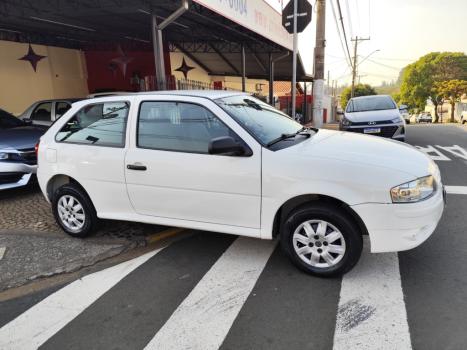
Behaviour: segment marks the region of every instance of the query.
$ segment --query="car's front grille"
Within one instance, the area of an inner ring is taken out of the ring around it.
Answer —
[[[4,173],[0,173],[0,185],[2,184],[6,184],[15,183],[19,181],[20,181],[24,174],[25,173],[13,172],[6,172]]]
[[[370,123],[372,123],[370,126],[369,122],[352,122],[352,126],[362,126],[371,127],[375,125],[381,125],[390,124],[394,123],[390,120],[383,120],[381,121],[375,121]]]
[[[371,133],[370,135],[380,136],[388,138],[391,138],[397,130],[398,128],[398,126],[383,126],[385,127],[380,127],[380,130],[382,130],[378,133]],[[345,131],[348,131],[360,133],[363,133],[365,128],[350,128]]]
[[[9,156],[8,161],[13,162],[24,163],[30,165],[36,165],[37,163],[37,157],[34,149],[23,149],[18,151],[20,152],[18,153],[9,153]]]

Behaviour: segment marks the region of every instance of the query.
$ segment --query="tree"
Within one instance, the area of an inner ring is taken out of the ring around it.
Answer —
[[[451,123],[455,122],[454,115],[456,102],[460,102],[461,97],[465,94],[467,94],[467,80],[450,80],[446,81],[435,83],[434,90],[436,90],[437,95],[448,100],[451,106],[451,116],[450,121]]]
[[[365,96],[373,95],[377,95],[377,93],[375,89],[369,85],[367,84],[359,84],[355,86],[354,93],[354,97]],[[346,87],[348,88],[344,89],[341,95],[341,106],[344,111],[346,107],[349,100],[351,96],[351,87]]]
[[[437,95],[437,89],[435,89],[435,83],[454,79],[467,80],[467,57],[464,53],[456,52],[432,52],[422,57],[415,62],[405,67],[401,73],[402,80],[400,94],[400,102],[406,104],[411,108],[416,108],[423,110],[427,100],[430,99],[435,107],[435,118],[434,122],[438,122],[438,106],[442,101],[442,97]]]

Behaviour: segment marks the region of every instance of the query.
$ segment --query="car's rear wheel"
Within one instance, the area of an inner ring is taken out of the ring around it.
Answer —
[[[281,244],[284,250],[295,265],[309,274],[326,277],[342,275],[350,270],[359,261],[363,245],[361,233],[358,227],[345,211],[337,207],[328,204],[314,203],[293,212],[286,221],[281,236]]]
[[[85,237],[94,231],[98,224],[98,220],[94,206],[86,193],[77,185],[71,183],[62,186],[57,189],[53,197],[52,206],[55,219],[58,224],[65,232],[74,237]]]

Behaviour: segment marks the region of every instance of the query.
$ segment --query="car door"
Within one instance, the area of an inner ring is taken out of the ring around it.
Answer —
[[[57,120],[70,109],[72,105],[69,102],[65,101],[55,101],[54,105],[53,114],[53,121],[55,121]]]
[[[140,214],[160,217],[258,229],[260,228],[261,180],[261,146],[212,101],[202,98],[173,96],[169,99],[151,98],[140,97],[139,113],[131,133],[132,137],[131,146],[126,155],[126,178],[129,197],[136,212]],[[211,139],[222,136],[231,136],[251,149],[253,155],[245,156],[211,155],[208,151],[208,145]]]
[[[50,126],[52,122],[53,102],[49,101],[45,101],[47,102],[41,102],[37,104],[33,110],[30,116],[30,118],[34,124]]]
[[[121,99],[110,99],[98,102],[91,102],[81,107],[68,119],[55,136],[56,146],[56,162],[59,168],[57,172],[69,175],[84,187],[90,196],[99,215],[106,217],[131,212],[131,206],[129,202],[125,184],[124,159],[128,143],[127,136],[127,122],[132,98],[126,97]]]

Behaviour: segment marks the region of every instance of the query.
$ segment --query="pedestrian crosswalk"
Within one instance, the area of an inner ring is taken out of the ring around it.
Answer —
[[[269,258],[275,245],[274,241],[264,241],[241,237],[236,240],[207,273],[145,348],[149,350],[166,349],[198,349],[213,350],[219,348],[241,308],[254,286]]]
[[[301,272],[291,265],[274,242],[201,232],[126,262],[86,276],[63,287],[45,298],[0,328],[0,350],[55,349],[318,349],[412,349],[412,343],[401,281],[398,255],[394,253],[371,255],[367,246],[358,265],[343,278],[331,279],[314,278]]]
[[[36,349],[88,307],[98,298],[115,285],[126,275],[155,255],[160,250],[156,250],[132,260],[90,275],[76,281],[64,288],[51,295],[0,329],[0,349],[20,349],[25,350],[32,349]]]

